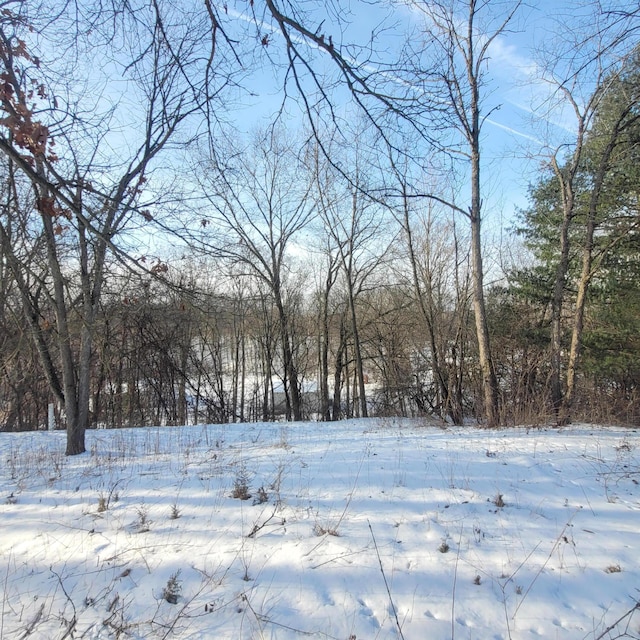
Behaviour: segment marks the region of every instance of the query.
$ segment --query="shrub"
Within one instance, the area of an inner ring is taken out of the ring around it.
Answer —
[[[180,570],[179,570],[170,576],[162,592],[162,598],[167,602],[171,604],[177,604],[182,590],[181,582],[179,579]]]

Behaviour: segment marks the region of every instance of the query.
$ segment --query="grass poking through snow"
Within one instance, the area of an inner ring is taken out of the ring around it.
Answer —
[[[635,430],[578,426],[560,430],[445,430],[410,420],[371,420],[336,423],[221,425],[88,432],[86,455],[65,458],[63,433],[2,434],[0,441],[0,580],[2,587],[0,638],[272,638],[288,640],[310,637],[329,639],[464,638],[640,638],[639,586],[640,442]]]

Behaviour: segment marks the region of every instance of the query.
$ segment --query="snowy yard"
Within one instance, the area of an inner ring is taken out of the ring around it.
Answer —
[[[561,430],[514,430],[442,429],[416,421],[381,419],[332,423],[224,425],[88,431],[86,455],[65,458],[63,433],[0,434],[0,580],[2,587],[0,637],[7,640],[80,638],[283,639],[313,638],[347,640],[393,639],[429,640],[640,637],[640,610],[632,611],[640,597],[640,440],[637,430],[579,425]]]

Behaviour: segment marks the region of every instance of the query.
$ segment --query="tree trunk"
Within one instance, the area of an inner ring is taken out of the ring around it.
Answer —
[[[341,393],[343,381],[343,376],[344,360],[346,349],[346,334],[342,317],[340,323],[340,330],[339,343],[336,355],[334,374],[334,385],[332,407],[332,420],[336,421],[340,419],[342,413],[341,408]]]
[[[239,386],[240,378],[240,371],[241,367],[240,362],[240,338],[234,321],[234,342],[232,359],[233,363],[232,374],[232,392],[230,417],[230,422],[236,422],[239,414],[238,409]]]
[[[276,305],[278,311],[284,363],[285,374],[288,384],[289,393],[287,397],[290,401],[292,414],[294,422],[303,420],[302,401],[299,384],[298,372],[294,362],[288,326],[288,318],[282,298],[279,284],[276,280],[273,287],[273,291]]]
[[[484,414],[487,427],[494,427],[499,423],[498,406],[498,389],[490,346],[490,342],[483,287],[483,270],[480,245],[480,220],[472,217],[472,256],[474,289],[473,294],[473,302],[478,348],[479,359],[482,376],[482,384],[484,404]]]
[[[448,414],[454,425],[461,425],[463,417],[460,404],[451,395],[451,391],[456,387],[452,385],[455,372],[455,361],[449,369],[449,375],[445,377],[445,372],[441,364],[439,348],[437,344],[434,314],[433,286],[431,264],[427,267],[425,292],[420,282],[417,259],[409,216],[409,209],[406,191],[403,183],[403,224],[406,237],[412,276],[414,293],[417,300],[419,309],[426,326],[431,354],[431,367],[437,386],[438,404],[443,420]]]
[[[320,321],[319,350],[319,389],[318,408],[321,421],[330,421],[331,417],[329,402],[329,386],[328,382],[329,374],[328,356],[329,352],[329,315],[328,310],[329,284],[329,276],[327,276],[327,283],[321,300]]]
[[[82,331],[81,346],[82,358],[78,368],[79,376],[77,382],[65,296],[65,284],[58,258],[52,217],[44,211],[41,216],[43,224],[49,270],[53,284],[53,299],[58,335],[58,347],[62,370],[62,380],[65,414],[67,426],[67,438],[66,455],[76,455],[85,452],[85,436],[86,422],[88,415],[89,381],[84,379],[88,372],[88,367],[85,359],[90,356],[91,347],[90,336],[86,331]]]
[[[245,401],[246,365],[246,356],[245,341],[244,324],[243,324],[240,342],[240,387],[239,405],[240,407],[239,420],[242,424],[245,420]]]
[[[555,414],[557,423],[561,424],[561,410],[563,399],[563,395],[561,379],[562,326],[562,312],[569,261],[569,229],[572,217],[573,206],[569,208],[565,203],[560,233],[560,254],[555,277],[551,311],[551,341],[550,345],[551,353],[550,362],[551,366],[550,381],[552,406]]]
[[[361,345],[358,326],[354,292],[351,277],[350,268],[347,274],[347,279],[351,325],[354,347],[355,369],[355,374],[357,385],[360,416],[364,418],[368,418],[368,413],[367,404],[363,363]],[[354,402],[355,400],[355,390],[356,386],[354,383]]]
[[[498,404],[498,388],[490,345],[490,341],[484,294],[484,277],[482,257],[481,230],[480,166],[479,119],[479,111],[477,91],[477,86],[473,84],[472,117],[473,122],[471,150],[471,206],[469,214],[471,227],[471,247],[473,294],[473,304],[475,320],[479,359],[482,377],[482,387],[484,403],[484,414],[487,427],[494,427],[499,423]]]
[[[272,374],[272,359],[269,347],[266,344],[263,359],[264,357],[264,385],[262,407],[262,418],[263,422],[269,421],[270,417],[269,408],[271,399],[272,410],[271,417],[276,409],[273,406]]]
[[[618,140],[621,125],[626,113],[625,109],[614,127],[600,159],[590,196],[582,255],[582,265],[578,288],[573,321],[571,342],[566,375],[566,392],[560,411],[560,422],[565,423],[571,422],[572,406],[575,398],[576,376],[580,355],[587,295],[592,276],[594,238],[596,227],[596,215],[604,182],[610,163],[611,156]]]

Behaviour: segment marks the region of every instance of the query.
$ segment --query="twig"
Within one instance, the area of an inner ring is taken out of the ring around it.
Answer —
[[[357,549],[344,552],[337,555],[319,563],[311,566],[310,568],[314,570],[331,563],[336,562],[346,557],[360,554],[368,549],[368,545],[361,549]]]
[[[624,614],[618,618],[615,622],[605,629],[600,635],[595,638],[595,640],[601,640],[618,626],[625,618],[629,618],[633,615],[635,611],[640,610],[640,601],[637,601],[633,607]]]
[[[402,630],[398,617],[397,612],[386,577],[384,570],[375,536],[369,520],[367,518],[367,522],[370,530],[381,572],[392,609],[394,615],[399,636],[403,640],[404,640],[404,636]]]
[[[9,573],[11,562],[11,557],[13,553],[13,549],[11,549],[8,560],[7,565],[4,582],[3,596],[2,605],[2,609],[0,613],[0,638],[4,637],[3,632],[4,628],[5,606],[8,599],[8,581]]]
[[[66,631],[60,640],[64,640],[72,634],[75,627],[77,623],[77,613],[75,605],[72,599],[66,589],[62,579],[60,575],[52,568],[49,569],[55,575],[58,580],[61,589],[68,601],[71,605],[73,611],[73,615],[72,620],[68,623],[68,627]],[[62,619],[66,622],[66,620]]]
[[[452,640],[454,640],[455,636],[455,601],[457,581],[457,573],[460,554],[460,549],[462,534],[462,525],[461,528],[457,548],[456,559],[454,571],[454,577],[452,591],[451,618],[451,636]]]
[[[332,531],[337,532],[338,528],[343,520],[350,505],[359,479],[364,460],[364,456],[360,459],[360,463],[355,477],[353,486],[348,494],[346,504],[336,524],[332,529]],[[304,557],[308,557],[324,543],[326,538],[324,537],[310,550],[304,554]]]
[[[29,636],[33,631],[36,625],[37,625],[41,618],[44,610],[45,605],[46,604],[42,603],[39,609],[34,616],[27,625],[24,632],[20,637],[20,640],[23,640]]]
[[[249,600],[248,596],[243,592],[240,597],[243,602],[244,602],[255,618],[257,622],[264,625],[268,624],[288,630],[293,631],[297,634],[307,636],[317,636],[316,632],[307,631],[300,629],[281,623],[276,622],[272,620],[266,615],[256,612]]]
[[[568,520],[559,534],[556,538],[553,545],[541,567],[539,568],[528,587],[524,593],[522,598],[511,616],[514,620],[519,609],[523,604],[532,588],[550,560],[554,552],[564,537],[564,533],[571,524],[572,521],[579,510],[576,510]],[[511,577],[513,577],[514,573]]]
[[[278,508],[277,504],[274,508],[273,512],[262,524],[258,525],[256,521],[251,531],[247,536],[249,538],[254,538],[258,532],[268,524],[276,515],[276,514]]]

